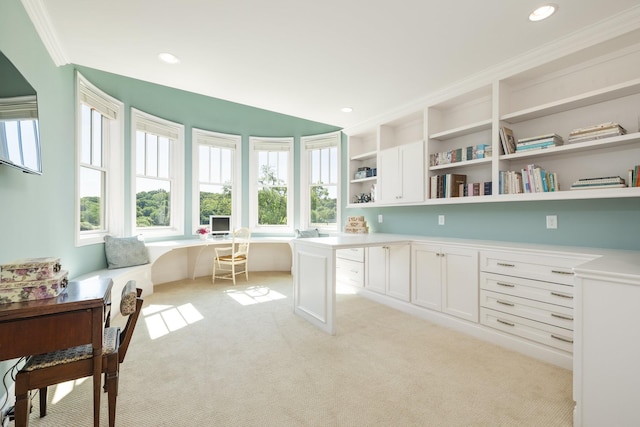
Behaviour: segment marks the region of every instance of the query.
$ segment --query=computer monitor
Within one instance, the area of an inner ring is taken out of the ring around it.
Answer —
[[[217,235],[221,236],[231,234],[232,230],[232,225],[231,216],[227,215],[210,215],[210,229],[213,236]]]

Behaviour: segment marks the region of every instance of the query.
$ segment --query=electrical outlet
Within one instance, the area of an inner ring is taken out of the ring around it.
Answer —
[[[384,215],[380,214],[378,216],[378,223],[383,223],[383,216]]]
[[[439,215],[438,218],[438,225],[445,225],[445,216],[443,215]]]
[[[557,216],[555,215],[547,215],[546,218],[546,228],[549,229],[557,229],[558,227]]]

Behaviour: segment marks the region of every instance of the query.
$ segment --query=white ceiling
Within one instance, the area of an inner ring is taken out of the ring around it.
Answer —
[[[592,28],[606,28],[606,20],[622,13],[638,18],[638,0],[554,0],[560,10],[545,22],[528,22],[528,13],[544,0],[325,0],[321,1],[291,0],[22,0],[57,65],[72,63],[298,117],[347,128],[419,101],[431,93],[545,45],[588,32]],[[170,52],[182,61],[176,65],[162,64],[156,56],[162,52]],[[339,110],[347,105],[355,111],[346,115]]]

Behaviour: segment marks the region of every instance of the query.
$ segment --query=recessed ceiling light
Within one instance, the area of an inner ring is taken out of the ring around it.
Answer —
[[[554,4],[548,4],[539,7],[532,12],[529,16],[529,21],[538,21],[543,20],[549,17],[558,10],[558,6]]]
[[[180,62],[178,58],[173,55],[169,53],[162,53],[158,55],[158,58],[162,61],[169,64],[176,64]]]
[[[351,107],[344,107],[340,110],[345,113],[349,113],[353,111],[353,108]]]

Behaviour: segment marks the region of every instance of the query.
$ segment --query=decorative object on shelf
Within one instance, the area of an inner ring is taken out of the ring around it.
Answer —
[[[367,234],[369,230],[364,216],[349,216],[345,225],[344,229],[345,233],[363,234]]]
[[[512,154],[516,152],[517,146],[513,131],[509,128],[505,127],[501,127],[499,131],[501,144],[503,148],[504,154]]]
[[[364,203],[368,203],[372,202],[372,198],[370,193],[361,193],[355,196],[354,195],[354,199],[353,203],[359,203],[357,204]]]
[[[209,231],[208,227],[201,227],[196,230],[196,234],[200,237],[201,240],[206,240],[208,236]]]
[[[68,280],[68,272],[61,269],[59,258],[51,257],[44,258],[31,258],[18,260],[11,263],[5,264],[0,266],[0,275],[1,279],[0,288],[0,304],[40,299],[45,299],[57,297],[66,287]]]

